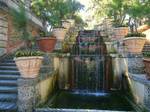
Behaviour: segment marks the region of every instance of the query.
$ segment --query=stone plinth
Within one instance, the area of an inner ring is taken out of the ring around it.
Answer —
[[[130,84],[132,93],[135,98],[135,100],[138,105],[143,107],[144,109],[144,107],[148,110],[150,111],[150,81],[146,79],[146,74],[139,74],[141,75],[137,74],[133,74],[129,73]]]
[[[35,107],[38,102],[38,96],[39,98],[38,93],[37,87],[38,79],[39,78],[19,78],[18,81],[18,111],[21,112],[33,112],[34,107]]]
[[[144,72],[144,66],[143,59],[142,55],[138,54],[139,55],[127,55],[126,60],[127,60],[128,68],[128,72],[135,74],[143,74]]]

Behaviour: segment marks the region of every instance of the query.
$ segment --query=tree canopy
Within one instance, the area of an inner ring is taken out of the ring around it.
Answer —
[[[41,17],[44,21],[44,22],[48,22],[50,25],[55,27],[56,26],[60,26],[61,22],[61,20],[70,18],[69,19],[73,18],[76,14],[76,12],[77,12],[84,8],[84,6],[75,0],[33,0],[32,3],[32,8],[34,12],[35,12],[37,16]]]
[[[125,16],[129,16],[129,17],[134,19],[138,19],[142,20],[143,19],[147,19],[148,23],[150,20],[150,0],[92,0],[93,2],[93,6],[91,7],[96,9],[95,11],[96,17],[103,17],[101,18],[105,17],[113,19],[114,23],[121,24],[123,24],[124,20],[127,17]]]

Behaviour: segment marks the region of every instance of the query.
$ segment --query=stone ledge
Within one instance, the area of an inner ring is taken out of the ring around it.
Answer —
[[[150,80],[147,80],[146,78],[146,74],[133,74],[129,73],[129,78],[133,79],[133,80],[143,84],[149,87],[150,87]]]
[[[57,109],[50,108],[46,108],[44,109],[36,109],[35,112],[128,112],[126,111],[120,111],[106,110],[99,110],[85,109],[61,109],[55,108]],[[132,111],[127,111],[130,112],[134,112]]]

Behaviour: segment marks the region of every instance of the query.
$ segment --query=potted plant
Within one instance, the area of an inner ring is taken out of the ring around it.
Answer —
[[[146,76],[147,79],[150,80],[150,52],[144,52],[143,55],[144,56],[143,61],[145,66]]]
[[[62,26],[67,29],[68,32],[69,28],[70,30],[71,24],[68,20],[62,20],[61,23],[62,21]]]
[[[52,52],[54,49],[57,41],[56,37],[51,34],[52,33],[46,34],[45,32],[41,32],[41,36],[42,38],[37,39],[37,42],[40,50],[44,52]],[[47,35],[47,36],[46,37],[46,35]],[[49,36],[48,37],[48,35],[49,35]]]
[[[124,38],[128,33],[128,26],[126,25],[119,24],[121,25],[115,25],[113,29],[114,35],[115,40],[119,40]]]
[[[31,50],[34,43],[34,39],[31,35],[31,32],[29,32],[28,27],[28,20],[26,14],[26,10],[24,6],[21,6],[19,7],[20,9],[16,11],[17,10],[11,10],[11,12],[14,22],[14,26],[15,26],[17,31],[18,31],[20,35],[18,36],[24,41],[25,41],[26,44],[25,49],[27,50],[21,51],[17,51],[14,59],[17,66],[20,72],[22,77],[27,78],[34,78],[38,76],[38,73],[42,62],[43,56],[42,58],[42,53],[38,51],[32,50]]]
[[[127,35],[126,36],[123,40],[123,43],[125,47],[127,47],[128,52],[131,53],[135,53],[133,54],[140,53],[141,53],[145,43],[146,39],[146,35],[141,33],[135,32],[137,33],[130,33]]]
[[[67,31],[67,29],[63,27],[54,27],[52,32],[55,37],[56,37],[58,41],[63,41],[65,38]]]
[[[17,51],[15,55],[15,58],[14,59],[16,64],[18,68],[20,73],[21,73],[21,77],[28,78],[34,78],[38,76],[41,65],[43,58],[43,53],[39,51],[23,50],[19,50],[21,51]]]

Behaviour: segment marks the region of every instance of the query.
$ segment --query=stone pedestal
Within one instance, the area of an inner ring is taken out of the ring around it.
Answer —
[[[59,73],[58,77],[59,89],[68,89],[69,87],[69,83],[68,79],[69,75],[69,60],[70,62],[69,57],[64,57],[59,59],[60,60],[59,63]]]
[[[19,78],[18,81],[18,103],[17,101],[18,105],[18,111],[21,112],[33,112],[33,110],[38,102],[38,96],[39,98],[37,83],[38,85],[38,78]]]
[[[135,74],[143,74],[144,72],[144,66],[143,59],[142,55],[138,54],[140,55],[129,55],[127,56],[128,68],[128,72]]]

